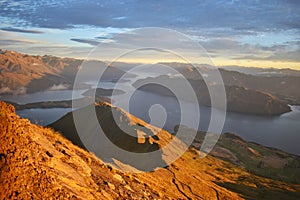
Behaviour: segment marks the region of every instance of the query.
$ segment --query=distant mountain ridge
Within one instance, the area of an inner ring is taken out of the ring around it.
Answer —
[[[260,76],[270,77],[271,76],[275,77],[275,76],[279,77],[288,76],[295,76],[299,77],[300,75],[300,70],[298,70],[287,68],[280,69],[274,68],[266,68],[252,67],[234,66],[223,66],[219,68],[222,69],[230,71],[235,71],[251,75]]]
[[[271,73],[267,76],[264,76],[244,73],[237,71],[232,71],[225,67],[218,69],[225,85],[228,86],[242,87],[263,92],[268,93],[274,96],[288,104],[296,105],[300,105],[300,92],[299,88],[300,82],[300,76],[291,75],[294,71],[296,74],[300,74],[300,71],[296,70],[286,70],[289,72],[281,76],[275,75]],[[203,79],[202,75],[206,76],[210,74],[214,70],[216,70],[216,68],[212,66],[208,65],[195,64],[196,67],[198,67],[197,70],[191,64],[177,63],[163,63],[166,65],[173,66],[188,79],[196,80],[199,79]],[[274,70],[272,71],[284,71],[280,69]],[[200,70],[201,76],[199,73]]]
[[[71,88],[79,68],[83,60],[71,58],[62,58],[48,55],[38,56],[28,55],[16,52],[0,49],[0,94],[11,93],[17,94],[28,93],[50,89],[61,88]],[[247,74],[235,71],[228,71],[233,68],[220,68],[219,70],[226,86],[231,86],[242,87],[250,89],[257,90],[268,93],[274,96],[288,104],[296,105],[300,105],[300,91],[298,87],[300,84],[300,76],[293,76],[292,73],[300,74],[300,72],[296,70],[270,69],[270,71],[282,72],[283,76],[272,75],[272,73],[267,76],[263,76]],[[102,77],[102,80],[115,81],[126,73],[122,69],[122,63],[115,63],[117,64],[108,67]],[[195,73],[195,69],[190,64],[178,63],[159,63],[174,67],[187,78],[190,79],[199,78],[199,74]],[[106,63],[99,61],[86,61],[91,68],[106,67]],[[208,73],[212,66],[206,65],[196,64],[202,72],[204,74]],[[127,62],[124,69],[127,70],[135,66]]]
[[[244,113],[248,114],[263,115],[279,115],[291,111],[290,107],[284,102],[272,95],[265,92],[247,88],[241,86],[229,85],[224,86],[226,94],[227,111]],[[162,75],[154,78],[147,78],[138,80],[133,84],[137,89],[158,94],[160,95],[167,96],[176,97],[173,93],[162,86],[157,84],[150,84],[154,82],[163,83],[167,85],[185,84],[185,80],[181,78],[171,77]],[[206,106],[211,106],[211,99],[208,88],[204,80],[200,79],[187,79],[193,88],[197,97],[199,104]],[[182,100],[190,101],[190,98],[184,95],[184,90],[181,95],[179,89],[177,95],[183,98]],[[217,91],[221,86],[211,86],[211,89],[215,89]]]
[[[67,88],[71,88],[79,68],[83,61],[83,60],[71,58],[62,58],[48,55],[40,56],[34,56],[6,50],[0,50],[0,94],[9,93],[20,94],[25,93],[29,93],[46,90],[56,86],[61,85]],[[102,79],[109,80],[113,80],[122,76],[125,72],[119,69],[112,67],[108,67],[103,74]],[[106,67],[106,63],[99,61],[86,61],[91,68]]]

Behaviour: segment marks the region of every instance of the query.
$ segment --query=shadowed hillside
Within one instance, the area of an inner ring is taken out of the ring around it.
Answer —
[[[162,152],[157,156],[151,159],[146,159],[146,156],[141,158],[137,156],[132,160],[128,160],[126,153],[128,151],[138,153],[146,153],[156,151],[158,151],[172,139],[172,135],[165,131],[152,126],[139,119],[119,108],[115,107],[108,103],[100,103],[95,105],[91,105],[69,113],[49,126],[62,133],[73,142],[83,148],[85,147],[78,133],[74,123],[74,113],[80,116],[84,116],[83,119],[86,119],[85,124],[85,130],[82,134],[81,137],[89,138],[90,144],[93,145],[92,149],[96,149],[102,153],[98,155],[101,159],[114,158],[122,162],[126,161],[131,165],[138,169],[149,171],[155,168],[157,163],[161,163],[160,165],[165,166],[162,156]],[[108,145],[108,141],[104,140],[108,138],[111,143],[126,152],[119,152]],[[91,113],[95,112],[97,116],[97,120],[93,121]],[[101,135],[100,126],[103,132],[103,137],[97,137]],[[139,163],[138,159],[142,159]]]

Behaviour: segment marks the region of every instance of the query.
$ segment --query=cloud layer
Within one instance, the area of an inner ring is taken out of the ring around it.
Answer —
[[[234,0],[230,1],[224,0],[217,0],[213,1],[209,0],[193,1],[177,0],[155,1],[157,0],[141,1],[132,0],[124,1],[116,1],[102,0],[101,2],[92,0],[80,1],[47,1],[43,0],[39,1],[25,0],[18,3],[11,1],[2,2],[0,7],[2,15],[19,21],[20,24],[24,24],[47,28],[67,28],[78,25],[88,25],[104,27],[124,27],[131,28],[157,26],[155,27],[210,28],[228,27],[240,31],[256,30],[295,29],[300,29],[300,2],[296,0],[264,0],[259,1],[245,0]]]
[[[18,2],[12,1],[0,1],[1,20],[0,27],[0,37],[4,32],[10,33],[1,38],[0,48],[14,48],[14,50],[22,49],[23,51],[36,52],[40,51],[73,56],[86,55],[91,48],[100,44],[114,45],[112,43],[122,43],[133,46],[137,40],[130,40],[132,44],[126,44],[126,37],[132,37],[132,35],[123,35],[116,38],[115,35],[126,30],[132,30],[143,27],[161,27],[174,29],[187,34],[200,44],[215,58],[220,57],[235,61],[248,60],[265,61],[299,62],[300,44],[300,1],[296,0],[201,0],[167,0],[163,1],[151,0],[146,1],[140,0],[115,1],[105,0],[100,1],[86,0],[69,0],[65,1],[51,0],[23,0]],[[173,37],[159,35],[160,41],[151,41],[160,43]],[[35,40],[45,42],[41,44]]]

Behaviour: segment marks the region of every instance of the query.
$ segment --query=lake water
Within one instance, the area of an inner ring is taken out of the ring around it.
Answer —
[[[66,114],[72,110],[71,108],[52,108],[50,109],[28,109],[17,111],[17,113],[20,117],[27,118],[32,122],[36,124],[43,125],[43,126],[46,125],[50,124]]]
[[[300,137],[300,106],[292,106],[292,112],[286,113],[280,116],[265,116],[249,115],[238,113],[228,112],[226,116],[225,122],[222,133],[227,132],[235,133],[241,136],[246,140],[256,142],[267,146],[279,148],[288,152],[300,155],[300,149],[299,145]],[[164,128],[169,131],[172,132],[175,125],[180,124],[180,116],[184,116],[191,120],[191,121],[195,119],[195,109],[196,105],[190,105],[193,103],[183,102],[185,104],[189,104],[181,114],[179,104],[175,98],[169,97],[164,97],[151,93],[140,91],[136,91],[132,97],[129,108],[130,113],[148,122],[152,122],[148,112],[151,105],[160,104],[165,108],[167,119]],[[200,126],[199,130],[207,130],[209,124],[211,113],[211,109],[208,107],[200,106]],[[151,123],[160,127],[161,120],[163,122],[165,117],[160,117],[159,113],[157,116],[157,122]],[[122,108],[122,102],[117,101],[116,104]],[[187,123],[183,125],[191,126],[191,124]],[[122,95],[117,98],[122,99]]]
[[[4,95],[0,96],[0,99],[3,100],[8,101],[15,102],[19,104],[24,104],[37,102],[48,101],[54,101],[71,100],[72,98],[72,90],[58,90],[52,91],[48,91],[38,92],[30,94],[18,95]],[[19,110],[18,109],[17,114],[22,117],[27,118],[32,122],[41,125],[47,125],[55,121],[66,114],[72,110],[71,108],[51,108],[49,109],[31,109]],[[77,90],[74,94],[75,99],[80,98],[84,97],[81,94],[86,90]]]
[[[288,152],[300,155],[300,149],[299,145],[300,137],[300,106],[292,106],[292,112],[273,117],[249,115],[236,113],[227,113],[224,127],[222,132],[232,132],[237,134],[249,141],[253,141],[268,146],[279,148]],[[174,126],[180,123],[180,116],[183,115],[191,121],[195,119],[195,104],[188,102],[182,102],[185,106],[185,110],[181,113],[178,101],[174,98],[170,97],[166,97],[151,93],[142,91],[135,91],[131,97],[128,111],[140,118],[155,125],[162,126],[166,116],[166,121],[163,127],[172,133]],[[72,90],[67,90],[63,91],[48,91],[30,94],[15,96],[2,96],[1,99],[4,100],[14,101],[20,103],[26,103],[43,101],[68,100],[72,98]],[[32,122],[46,125],[53,122],[72,110],[69,108],[52,108],[50,109],[29,109],[16,112],[21,116],[29,118]],[[210,108],[201,106],[200,111],[201,116],[199,130],[207,130],[211,112]],[[149,113],[149,109],[156,104],[160,104],[165,108],[163,112],[151,120]],[[121,107],[126,108],[126,94],[112,97],[116,105]],[[118,88],[128,91],[133,88],[130,85],[133,81],[121,83]],[[106,88],[113,88],[115,84],[110,82],[100,84],[100,86]],[[75,97],[80,98],[85,90],[77,90]],[[184,124],[189,126],[189,123]]]
[[[45,91],[28,94],[18,95],[0,95],[0,99],[4,100],[5,101],[9,101],[14,102],[20,104],[24,104],[37,102],[48,101],[54,101],[71,100],[72,98],[72,94],[73,90],[52,90],[54,91],[49,90],[47,91]],[[74,97],[77,99],[78,98],[84,97],[80,94],[87,90],[77,90],[76,89]]]

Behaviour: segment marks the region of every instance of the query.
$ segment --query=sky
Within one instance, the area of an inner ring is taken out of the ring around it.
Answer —
[[[184,49],[185,55],[191,58],[195,58],[195,52],[200,50],[191,47],[179,37],[174,37],[172,32],[151,31],[146,34],[138,30],[145,27],[153,27],[169,29],[182,33],[199,45],[205,50],[215,65],[220,66],[235,65],[244,66],[300,69],[300,0],[203,0],[199,1],[175,0],[132,0],[124,1],[68,0],[64,1],[52,0],[45,1],[25,0],[16,1],[8,0],[0,0],[0,48],[29,54],[50,55],[79,58],[87,58],[94,49],[101,46],[101,52],[96,59],[104,60],[110,60],[118,53],[144,45],[145,37],[152,37],[150,46],[159,46],[163,43],[167,43],[171,50]],[[142,53],[122,59],[122,61],[139,62],[180,61],[171,56],[166,56],[166,52],[162,50],[160,54],[146,55]],[[197,59],[191,60],[197,63]]]

